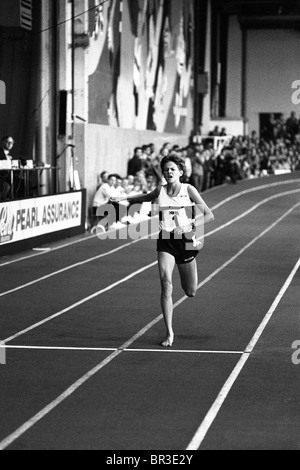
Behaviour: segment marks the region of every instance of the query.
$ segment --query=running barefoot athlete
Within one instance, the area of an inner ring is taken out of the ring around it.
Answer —
[[[157,186],[153,192],[144,195],[112,199],[112,203],[125,199],[133,203],[151,202],[158,199],[160,219],[160,232],[157,242],[158,262],[161,287],[161,305],[166,327],[166,339],[160,344],[164,347],[171,347],[174,341],[173,320],[173,302],[172,298],[173,286],[172,278],[175,264],[178,268],[182,287],[187,297],[195,297],[197,288],[198,280],[196,257],[199,251],[198,245],[194,235],[195,219],[191,216],[192,208],[197,207],[201,214],[201,223],[207,223],[214,220],[214,216],[196,189],[188,184],[180,183],[185,171],[185,162],[179,157],[172,154],[163,159],[161,163],[162,172],[167,184]]]

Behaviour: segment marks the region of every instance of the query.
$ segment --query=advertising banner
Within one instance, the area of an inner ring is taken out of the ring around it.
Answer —
[[[0,204],[0,246],[31,238],[80,226],[82,219],[83,202],[82,197],[82,192],[73,192],[69,193],[17,201],[8,201]]]

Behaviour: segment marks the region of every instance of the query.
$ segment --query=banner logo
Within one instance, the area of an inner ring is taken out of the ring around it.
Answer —
[[[7,205],[1,208],[0,209],[0,244],[3,243],[9,242],[13,239],[14,231],[15,218],[10,208]]]

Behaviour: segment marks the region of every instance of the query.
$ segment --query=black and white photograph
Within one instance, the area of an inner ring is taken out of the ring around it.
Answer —
[[[0,450],[101,450],[99,465],[144,468],[171,465],[203,465],[200,450],[300,450],[300,0],[0,0]]]

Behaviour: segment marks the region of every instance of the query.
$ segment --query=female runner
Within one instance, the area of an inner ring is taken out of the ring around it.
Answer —
[[[167,332],[165,341],[160,344],[164,347],[171,347],[174,341],[173,320],[173,304],[172,297],[173,285],[172,280],[175,263],[178,268],[183,290],[188,297],[195,297],[198,281],[196,258],[199,251],[199,244],[194,237],[195,220],[191,214],[192,207],[197,207],[201,214],[201,223],[207,223],[214,220],[214,216],[196,189],[189,184],[182,183],[181,179],[185,172],[185,161],[176,155],[172,154],[162,159],[161,165],[162,172],[167,184],[157,186],[155,190],[148,194],[129,197],[111,198],[112,203],[126,199],[131,203],[140,203],[158,200],[160,219],[160,232],[157,242],[158,262],[161,287],[161,305]]]

